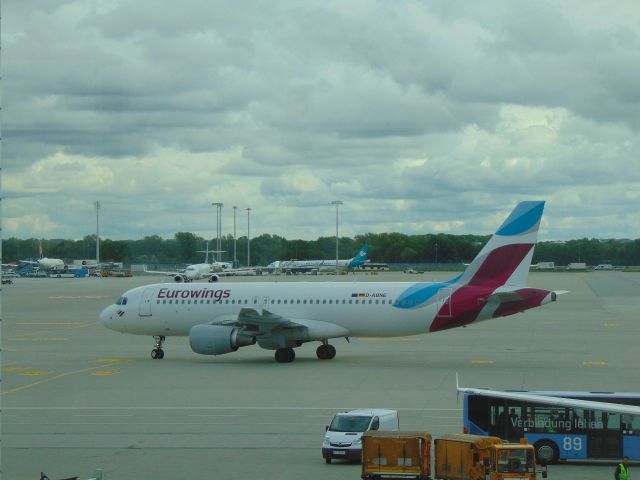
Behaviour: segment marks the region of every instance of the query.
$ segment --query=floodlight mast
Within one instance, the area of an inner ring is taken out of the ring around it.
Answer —
[[[335,205],[336,209],[336,259],[335,270],[336,276],[338,273],[338,268],[339,250],[338,221],[338,207],[343,204],[343,202],[339,200],[335,200],[330,203],[333,205]]]

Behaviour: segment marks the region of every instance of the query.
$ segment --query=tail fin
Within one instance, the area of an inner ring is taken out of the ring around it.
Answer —
[[[545,201],[526,201],[518,204],[512,212],[468,267],[457,283],[491,287],[495,288],[506,284],[514,286],[526,286],[527,279],[535,245],[537,241],[537,235]]]
[[[364,244],[359,253],[354,257],[353,257],[349,263],[348,268],[352,268],[357,267],[365,263],[366,259],[367,259],[368,249],[368,245]]]

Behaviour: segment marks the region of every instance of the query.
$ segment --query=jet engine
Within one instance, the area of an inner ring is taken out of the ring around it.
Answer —
[[[184,282],[184,277],[182,275],[178,274],[177,274],[175,275],[174,276],[174,281],[178,283],[180,283]]]
[[[208,282],[213,283],[213,282],[217,282],[219,280],[219,276],[215,274],[213,274],[208,277]]]
[[[256,343],[255,337],[240,333],[238,328],[226,326],[202,324],[193,326],[189,333],[189,342],[192,349],[196,353],[207,355],[219,355],[229,353],[236,350],[240,347],[252,345]]]

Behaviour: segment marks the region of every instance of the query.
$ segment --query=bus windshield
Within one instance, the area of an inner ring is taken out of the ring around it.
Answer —
[[[368,416],[340,415],[336,415],[329,426],[329,431],[342,432],[362,432],[366,431],[370,423],[372,417]]]

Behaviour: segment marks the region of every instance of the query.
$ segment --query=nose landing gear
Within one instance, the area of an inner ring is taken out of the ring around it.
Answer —
[[[155,336],[153,337],[156,342],[154,347],[152,351],[151,352],[151,358],[154,359],[163,359],[164,357],[164,350],[162,349],[162,345],[165,339],[165,336]]]

